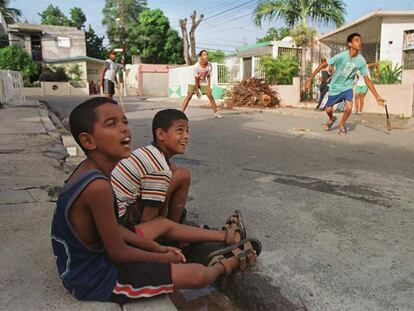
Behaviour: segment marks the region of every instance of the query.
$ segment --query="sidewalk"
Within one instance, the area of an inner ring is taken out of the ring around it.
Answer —
[[[25,106],[0,109],[0,169],[1,173],[0,186],[0,210],[1,216],[0,227],[2,234],[0,240],[1,255],[0,260],[0,305],[2,309],[17,310],[121,310],[120,306],[111,303],[79,302],[66,291],[59,280],[50,244],[50,225],[58,190],[68,173],[64,161],[67,154],[62,145],[60,135],[48,117],[48,111],[42,108],[37,101],[28,101]],[[161,297],[156,299],[125,305],[123,310],[177,310],[167,297]]]

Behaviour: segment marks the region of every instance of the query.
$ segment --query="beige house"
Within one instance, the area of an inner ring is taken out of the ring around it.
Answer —
[[[82,81],[89,82],[93,81],[97,83],[100,71],[104,62],[103,60],[93,58],[86,56],[86,47],[85,32],[74,27],[47,25],[40,25],[24,23],[10,24],[8,30],[9,40],[11,44],[15,44],[25,48],[27,52],[31,55],[34,60],[42,64],[61,66],[68,68],[75,63],[80,66],[82,73]]]
[[[86,56],[80,56],[76,57],[68,58],[63,58],[55,60],[45,60],[44,63],[51,65],[60,66],[64,67],[68,69],[75,64],[79,65],[82,72],[82,80],[87,80],[89,83],[93,81],[96,85],[98,83],[103,66],[105,62],[104,60],[94,58]]]
[[[351,33],[356,32],[362,35],[363,41],[362,54],[368,62],[375,62],[381,60],[388,60],[392,61],[393,65],[403,65],[404,69],[414,69],[414,11],[377,10],[350,22],[339,28],[331,32],[324,34],[319,37],[319,41],[331,48],[332,55],[346,49],[346,37]]]

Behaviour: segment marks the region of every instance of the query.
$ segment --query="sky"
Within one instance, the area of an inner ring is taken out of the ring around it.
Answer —
[[[252,14],[257,2],[253,0],[207,0],[200,1],[188,0],[148,0],[148,7],[152,9],[160,8],[169,19],[171,26],[181,33],[178,20],[185,17],[189,20],[193,10],[205,15],[204,19],[196,31],[196,43],[198,49],[220,49],[226,51],[233,51],[242,45],[255,43],[257,38],[263,36],[269,27],[281,27],[285,25],[279,21],[264,24],[260,28],[252,22]],[[75,6],[81,8],[87,17],[86,25],[91,24],[95,31],[101,36],[105,35],[106,29],[101,23],[102,17],[102,10],[104,6],[105,0],[95,0],[91,1],[79,0],[11,0],[9,6],[22,10],[22,21],[26,19],[31,23],[40,23],[40,18],[37,13],[41,12],[50,4],[57,6],[69,16],[69,9]],[[386,10],[414,10],[414,0],[345,0],[346,8],[345,20],[348,22],[379,9]],[[320,32],[332,31],[335,27],[323,25],[316,25]],[[191,22],[186,26],[189,30]]]

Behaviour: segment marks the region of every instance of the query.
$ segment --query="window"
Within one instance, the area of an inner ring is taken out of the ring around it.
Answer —
[[[42,61],[42,52],[41,39],[39,35],[32,35],[31,38],[31,47],[32,59],[35,61]]]
[[[90,75],[97,75],[99,74],[99,70],[97,69],[87,69],[87,74]]]
[[[57,43],[58,47],[69,48],[71,47],[70,40],[70,38],[66,37],[57,37]]]
[[[414,30],[408,30],[404,32],[404,43],[403,50],[404,48],[403,55],[403,65],[404,69],[414,69]]]

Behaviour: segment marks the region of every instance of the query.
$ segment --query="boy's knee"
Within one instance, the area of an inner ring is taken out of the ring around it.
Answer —
[[[181,167],[175,170],[173,178],[175,177],[180,184],[190,184],[191,182],[191,174],[189,170],[185,168],[181,168]]]

